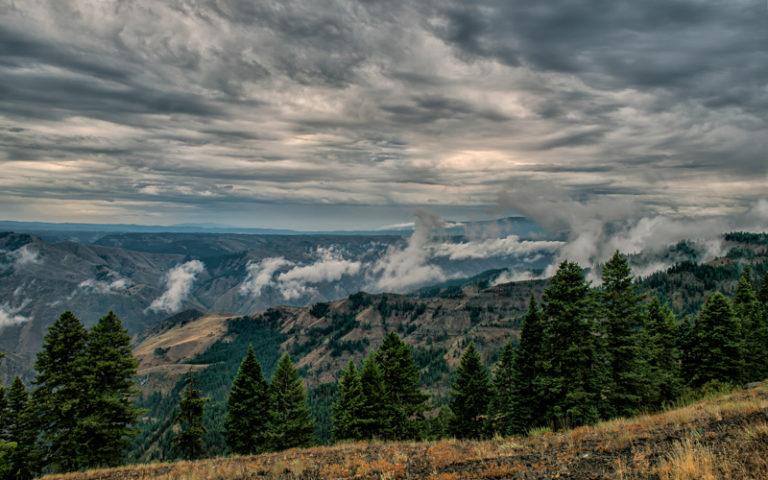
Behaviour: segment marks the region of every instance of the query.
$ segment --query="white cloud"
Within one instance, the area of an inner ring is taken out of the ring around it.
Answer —
[[[447,257],[452,260],[472,259],[525,254],[533,253],[543,251],[556,251],[560,248],[565,245],[565,242],[555,241],[520,241],[519,236],[511,235],[504,238],[498,238],[457,243],[444,243],[437,246],[434,250],[434,255]]]
[[[100,281],[93,279],[88,279],[77,285],[80,289],[93,291],[101,293],[117,293],[125,291],[132,284],[128,279],[118,279],[111,282]]]
[[[41,264],[42,260],[40,257],[39,252],[33,249],[29,245],[25,245],[14,251],[10,253],[16,267],[21,267],[26,265],[37,264]]]
[[[158,312],[160,311],[175,312],[179,310],[183,302],[187,297],[194,282],[198,274],[204,270],[204,264],[196,259],[177,266],[170,270],[166,276],[166,291],[159,297],[152,302],[148,309]]]
[[[331,282],[340,280],[344,275],[357,275],[361,269],[361,262],[346,260],[337,252],[329,248],[318,248],[317,253],[320,259],[313,264],[302,266],[297,266],[278,276],[277,283],[282,295],[287,299],[293,299],[318,292],[313,288],[306,285],[324,282]]]
[[[371,273],[376,276],[370,282],[374,289],[382,291],[400,291],[432,281],[446,280],[447,276],[440,267],[428,263],[431,253],[430,236],[434,230],[439,230],[443,228],[443,222],[437,215],[427,209],[418,209],[415,213],[417,217],[414,231],[404,247],[390,246],[385,254],[372,266]]]
[[[246,279],[240,286],[239,291],[241,295],[251,295],[255,297],[259,296],[264,288],[272,282],[273,275],[281,268],[293,263],[281,257],[271,257],[263,259],[259,262],[249,262],[246,267],[247,273]]]
[[[31,320],[31,318],[19,314],[19,312],[30,302],[26,301],[19,307],[13,308],[7,303],[0,305],[0,328],[25,323]]]

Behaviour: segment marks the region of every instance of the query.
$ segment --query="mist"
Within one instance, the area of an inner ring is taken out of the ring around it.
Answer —
[[[177,266],[170,270],[166,276],[166,291],[151,303],[148,309],[157,312],[163,311],[171,313],[178,311],[188,296],[195,280],[198,274],[204,270],[204,264],[196,259]]]

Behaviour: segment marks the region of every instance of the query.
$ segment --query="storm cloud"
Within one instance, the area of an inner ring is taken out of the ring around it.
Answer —
[[[213,222],[306,229],[372,227],[405,221],[415,206],[429,206],[448,218],[497,212],[512,182],[541,182],[576,193],[576,201],[591,206],[630,204],[640,218],[670,217],[692,219],[740,212],[763,196],[768,179],[768,49],[768,7],[761,1],[718,2],[699,0],[648,1],[462,2],[365,2],[338,0],[266,2],[239,0],[177,0],[172,2],[100,0],[0,0],[0,211],[5,219],[165,224],[189,222]]]

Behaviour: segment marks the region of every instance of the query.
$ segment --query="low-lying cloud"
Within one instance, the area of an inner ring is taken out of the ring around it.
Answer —
[[[477,241],[472,241],[457,243],[444,243],[436,246],[434,255],[447,257],[451,260],[458,260],[484,258],[499,256],[505,256],[522,255],[544,251],[551,252],[556,251],[564,246],[566,242],[556,241],[521,241],[517,235],[511,235],[504,238],[496,238]]]
[[[204,270],[204,264],[198,260],[192,260],[177,266],[170,270],[166,276],[166,291],[151,303],[148,309],[157,312],[165,311],[171,313],[178,311],[181,307],[182,303],[187,299],[193,284],[198,274]]]
[[[1,305],[0,306],[0,328],[21,324],[30,321],[31,317],[24,316],[19,313],[29,302],[25,300],[19,307],[13,307],[7,302]]]
[[[118,293],[126,291],[131,286],[131,282],[126,279],[117,279],[111,282],[102,281],[94,279],[87,279],[79,284],[78,287],[83,290],[106,294],[113,293]]]
[[[438,266],[428,263],[431,255],[431,236],[433,232],[442,230],[445,224],[434,212],[424,209],[418,209],[415,213],[417,219],[413,233],[404,247],[390,246],[384,255],[372,266],[369,284],[376,290],[397,292],[429,282],[446,280],[447,276],[443,270]]]

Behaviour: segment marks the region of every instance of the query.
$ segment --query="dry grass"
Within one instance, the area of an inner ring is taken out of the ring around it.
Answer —
[[[391,443],[377,442],[344,443],[329,447],[317,447],[256,456],[223,458],[167,464],[140,465],[47,477],[46,480],[168,480],[322,479],[374,480],[418,479],[445,480],[499,478],[509,479],[590,478],[683,480],[688,479],[768,479],[768,383],[755,389],[738,391],[660,413],[627,419],[620,418],[563,432],[552,432],[542,428],[527,437],[497,438],[480,441],[460,441],[452,439],[424,443],[412,442]]]

